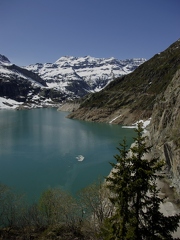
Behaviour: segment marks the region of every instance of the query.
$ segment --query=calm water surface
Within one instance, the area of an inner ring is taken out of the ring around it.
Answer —
[[[0,182],[13,187],[18,191],[26,193],[29,199],[35,200],[39,197],[41,192],[49,187],[55,187],[59,186],[69,191],[74,194],[75,192],[91,183],[100,177],[107,176],[111,169],[109,162],[114,161],[114,155],[118,153],[116,148],[125,136],[129,145],[132,143],[134,134],[133,129],[125,129],[120,126],[101,123],[93,123],[76,120],[66,119],[67,112],[58,112],[56,109],[51,108],[47,109],[38,109],[18,111],[10,110],[0,110]],[[75,158],[80,154],[84,156],[84,161],[80,162]]]

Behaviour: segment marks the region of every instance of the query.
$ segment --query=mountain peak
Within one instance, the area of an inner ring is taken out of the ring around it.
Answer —
[[[10,64],[10,63],[9,59],[5,56],[0,54],[0,64],[5,64],[3,63],[8,64],[6,63]]]
[[[65,61],[71,61],[75,59],[76,59],[76,57],[70,56],[64,56],[60,57],[56,62],[55,60],[55,64],[58,64]]]

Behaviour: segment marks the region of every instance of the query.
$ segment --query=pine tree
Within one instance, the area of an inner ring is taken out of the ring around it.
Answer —
[[[133,231],[133,239],[138,239],[138,240],[142,239],[142,229],[144,229],[145,220],[144,220],[146,213],[148,207],[147,204],[149,200],[149,196],[148,195],[152,188],[154,180],[157,178],[157,171],[161,170],[163,163],[156,158],[150,160],[150,161],[146,158],[146,154],[150,152],[152,146],[146,146],[146,138],[143,134],[143,129],[139,123],[137,130],[136,128],[135,131],[138,137],[134,138],[136,144],[130,148],[131,155],[131,173],[130,177],[131,187],[131,198],[129,203],[131,211],[131,215],[132,215],[129,226],[129,232],[130,233],[126,234],[131,236]]]
[[[112,239],[125,239],[125,237],[127,233],[127,223],[129,222],[128,207],[128,200],[131,194],[130,192],[129,185],[129,177],[131,173],[131,169],[130,162],[128,158],[128,154],[127,147],[125,139],[121,145],[120,143],[120,148],[117,148],[120,154],[118,156],[118,154],[114,156],[117,162],[115,165],[115,163],[111,163],[113,170],[110,175],[110,176],[106,178],[107,184],[107,186],[110,190],[112,194],[111,193],[110,201],[114,204],[115,208],[115,212],[113,216],[109,219],[110,223],[109,228],[111,225]],[[119,227],[117,228],[116,226],[118,223]],[[116,238],[113,237],[116,236]]]
[[[103,228],[105,239],[135,240],[166,239],[172,239],[171,234],[177,229],[180,219],[180,215],[165,217],[160,211],[161,200],[158,195],[159,190],[157,189],[156,182],[159,176],[157,174],[162,168],[163,162],[156,158],[150,160],[146,158],[146,154],[151,151],[151,147],[146,145],[146,137],[143,136],[143,129],[140,124],[136,130],[137,136],[135,139],[135,144],[127,151],[126,141],[120,144],[121,148],[118,148],[120,155],[115,155],[116,163],[117,164],[111,163],[113,169],[112,174],[106,179],[107,183],[107,187],[111,190],[112,194],[110,200],[114,205],[114,213],[112,217],[106,220],[106,227],[107,225],[106,232]]]

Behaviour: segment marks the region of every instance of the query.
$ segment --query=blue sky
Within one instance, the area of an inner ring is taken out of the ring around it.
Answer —
[[[102,58],[114,57],[118,59],[139,58],[144,58],[149,59],[155,54],[166,49],[167,47],[180,38],[180,16],[179,12],[180,6],[180,0],[82,0],[0,0],[0,53],[8,57],[11,62],[21,66],[39,62],[43,63],[50,62],[54,62],[62,56],[75,56],[77,57],[89,55],[95,57],[104,57]]]

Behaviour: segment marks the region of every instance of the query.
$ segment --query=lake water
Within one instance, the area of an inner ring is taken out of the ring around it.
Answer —
[[[59,112],[55,108],[38,109],[18,111],[12,110],[0,110],[0,182],[10,186],[23,193],[27,194],[28,198],[32,200],[36,200],[44,190],[50,187],[60,187],[71,192],[72,194],[101,177],[107,176],[111,169],[109,162],[114,161],[114,155],[118,153],[116,148],[125,136],[126,136],[128,146],[133,142],[134,130],[121,128],[121,126],[101,123],[94,123],[70,119],[66,118],[68,112]],[[79,155],[84,155],[84,160],[80,162],[75,158]]]

